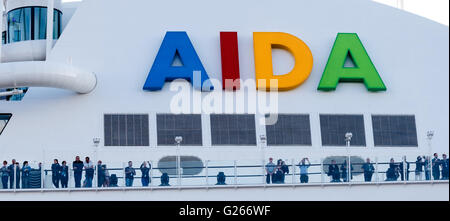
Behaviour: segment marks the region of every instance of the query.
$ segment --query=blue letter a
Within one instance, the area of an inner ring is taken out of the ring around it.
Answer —
[[[143,89],[152,91],[157,90],[161,90],[165,82],[177,79],[184,79],[189,81],[193,84],[194,88],[201,90],[205,81],[210,80],[186,32],[167,32],[147,78]],[[182,66],[172,66],[175,56],[179,56]],[[194,81],[194,72],[199,73],[200,71],[200,77],[197,76]],[[205,88],[205,89],[209,90],[213,89],[212,85]]]

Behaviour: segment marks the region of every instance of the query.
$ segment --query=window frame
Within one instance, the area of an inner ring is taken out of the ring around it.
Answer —
[[[3,128],[0,128],[0,134],[1,136],[4,130],[7,126],[10,121],[11,121],[13,114],[9,113],[0,113],[0,116],[9,116],[9,117],[6,123]]]

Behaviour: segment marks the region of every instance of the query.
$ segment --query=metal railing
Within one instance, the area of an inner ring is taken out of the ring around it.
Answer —
[[[127,183],[126,172],[130,170],[125,163],[111,163],[107,165],[122,165],[109,168],[102,164],[102,170],[98,165],[94,166],[94,171],[87,176],[86,168],[76,175],[71,166],[67,166],[67,176],[62,176],[60,171],[52,171],[51,167],[44,164],[39,168],[31,169],[29,177],[24,178],[19,166],[19,172],[9,170],[7,174],[0,172],[2,177],[2,185],[7,180],[6,184],[1,191],[19,191],[29,189],[40,189],[44,190],[61,189],[71,190],[93,188],[97,189],[110,188],[153,188],[161,186],[166,186],[182,188],[195,186],[207,188],[215,186],[240,186],[253,185],[262,186],[286,184],[299,186],[310,184],[322,185],[332,183],[338,183],[351,185],[357,183],[377,184],[381,183],[410,182],[442,182],[437,180],[448,180],[448,159],[446,165],[442,160],[437,163],[429,162],[396,161],[392,162],[378,160],[378,157],[368,163],[361,162],[361,158],[356,162],[347,163],[338,161],[332,164],[328,161],[334,158],[329,156],[327,160],[321,159],[312,162],[307,169],[307,173],[300,173],[300,159],[285,160],[285,166],[275,166],[272,174],[268,175],[267,171],[272,172],[271,168],[265,160],[202,161],[202,166],[190,166],[191,162],[184,162],[180,164],[172,162],[174,166],[154,166],[154,162],[149,162],[148,176],[143,176],[140,167],[132,167],[135,173]],[[81,186],[76,188],[75,181],[80,182]],[[67,183],[67,188],[62,188],[62,183]],[[347,165],[351,165],[352,169],[348,170]],[[374,169],[369,171],[367,168]]]

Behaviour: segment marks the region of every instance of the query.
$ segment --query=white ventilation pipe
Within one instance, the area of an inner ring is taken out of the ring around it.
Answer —
[[[65,89],[84,94],[92,91],[96,87],[97,81],[95,74],[75,67],[70,65],[52,62],[38,61],[28,61],[26,62],[18,62],[4,63],[0,64],[0,89],[27,87],[47,87]]]

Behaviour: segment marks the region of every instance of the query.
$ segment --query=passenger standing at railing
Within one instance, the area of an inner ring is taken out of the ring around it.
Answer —
[[[150,182],[149,172],[151,168],[151,165],[149,161],[145,162],[145,161],[141,164],[140,169],[142,174],[141,178],[142,186],[144,186],[144,187],[148,186],[151,181]],[[148,167],[147,165],[148,162]]]
[[[73,163],[74,178],[75,182],[75,186],[76,188],[80,188],[81,186],[81,182],[83,167],[84,165],[82,161],[81,161],[79,156],[76,156],[76,158],[74,162]]]
[[[89,157],[86,157],[85,160],[84,165],[85,173],[85,177],[84,186],[89,188],[92,187],[92,182],[94,175],[94,166],[92,162],[91,162]]]
[[[267,173],[266,178],[266,183],[269,184],[272,182],[273,183],[274,174],[276,167],[276,166],[273,162],[273,158],[269,158],[269,163],[268,163],[265,165],[266,175]]]
[[[432,171],[434,180],[439,180],[440,178],[440,159],[438,158],[438,154],[436,153],[434,153],[434,158],[432,160]]]
[[[444,154],[443,153],[441,162],[442,172],[442,180],[448,180],[449,178],[449,159],[448,159],[446,154]]]
[[[102,167],[104,171],[105,177],[105,179],[103,185],[105,187],[109,187],[110,185],[110,175],[106,165],[103,164]]]
[[[307,183],[309,182],[308,169],[309,168],[311,164],[308,158],[303,158],[300,163],[299,165],[300,171],[300,182],[303,183]],[[306,161],[308,162],[306,165]]]
[[[54,159],[54,162],[51,167],[52,175],[52,179],[53,185],[57,188],[59,188],[60,172],[61,167],[58,161],[58,159]]]
[[[349,182],[348,175],[347,177],[348,169],[348,164],[346,160],[344,160],[343,164],[341,166],[342,176],[343,182]],[[350,173],[350,180],[353,179],[352,172],[354,170],[353,165],[350,165],[351,170]]]
[[[102,162],[100,159],[97,164],[97,187],[102,187],[105,182],[105,167],[103,167]]]
[[[417,181],[421,181],[422,179],[422,175],[423,171],[424,163],[421,156],[418,156],[416,161],[415,164],[416,165],[415,172],[415,180]]]
[[[427,156],[422,157],[424,158],[424,164],[425,178],[426,180],[430,180],[431,179],[431,175],[430,173],[431,167],[430,158],[431,157]]]
[[[405,157],[404,155],[403,160],[399,165],[399,171],[401,176],[401,180],[404,181],[406,175],[406,179],[408,182],[409,178],[409,175],[410,165],[408,161],[407,163],[406,156]],[[404,165],[406,165],[406,169],[404,171]]]
[[[25,189],[29,188],[29,179],[31,168],[28,164],[28,161],[24,161],[23,165],[21,171],[22,169],[22,188]]]
[[[8,189],[9,170],[9,168],[7,166],[7,161],[3,161],[3,165],[0,170],[2,173],[2,181],[3,189]]]
[[[372,177],[375,170],[374,166],[373,165],[370,160],[370,158],[367,158],[365,163],[363,164],[362,169],[364,173],[364,176],[365,182],[370,182],[372,181]]]
[[[15,159],[12,159],[12,164],[8,166],[9,171],[10,185],[10,189],[13,189],[14,187],[14,182],[16,178],[16,188],[20,188],[20,168]]]
[[[61,184],[61,188],[67,188],[68,186],[68,176],[69,170],[67,164],[66,166],[66,161],[62,161],[62,164],[60,168],[60,176]]]
[[[396,163],[395,162],[393,158],[391,158],[390,161],[390,165],[387,171],[386,172],[386,177],[387,177],[386,181],[397,181],[397,180],[399,176],[399,165]]]
[[[340,177],[339,166],[337,165],[335,160],[331,160],[331,164],[329,165],[328,172],[327,176],[331,176],[331,182],[341,182]]]
[[[132,161],[129,161],[128,163],[128,167],[125,168],[125,174],[126,182],[126,186],[129,187],[133,186],[133,183],[134,177],[136,174],[135,170],[132,166]]]

